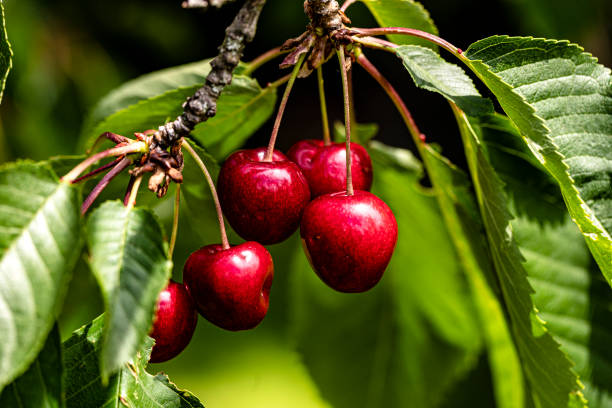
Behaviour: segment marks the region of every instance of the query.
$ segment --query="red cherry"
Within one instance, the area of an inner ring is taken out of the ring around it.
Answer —
[[[328,285],[334,289],[343,292],[362,292],[371,288],[379,281],[391,258],[397,239],[398,227],[393,213],[385,203],[373,194],[363,191],[355,191],[351,197],[344,191],[321,196],[312,201],[306,208],[302,219],[300,232],[307,257],[318,276]]]
[[[310,192],[307,181],[299,167],[280,152],[275,151],[271,162],[263,161],[266,148],[237,151],[226,160],[220,172],[217,186],[221,205],[228,222],[241,237],[249,241],[257,241],[263,244],[273,244],[285,240],[297,229],[304,209],[310,200]]]
[[[219,244],[206,246],[192,253],[185,264],[184,271],[184,281],[188,291],[196,303],[196,307],[200,314],[212,323],[222,328],[233,331],[251,329],[258,325],[266,315],[269,304],[269,294],[273,278],[273,264],[271,255],[262,245],[256,242],[247,242],[224,250]]]
[[[157,303],[156,314],[152,330],[150,336],[156,341],[151,353],[150,362],[155,363],[163,362],[171,359],[178,355],[189,343],[195,330],[197,322],[197,315],[195,306],[184,285],[171,280],[165,289],[159,294]]]
[[[287,156],[299,166],[308,180],[312,196],[316,197],[325,194],[346,190],[346,143],[333,143],[325,146],[322,140],[304,140],[298,142],[288,151]],[[370,191],[373,177],[372,163],[369,155],[364,147],[356,143],[351,143],[352,173],[354,190]]]

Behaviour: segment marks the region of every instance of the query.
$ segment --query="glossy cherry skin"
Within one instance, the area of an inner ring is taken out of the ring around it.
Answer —
[[[247,242],[224,250],[222,246],[217,244],[205,246],[191,254],[184,267],[184,281],[188,291],[194,300],[199,313],[210,322],[222,328],[234,331],[251,329],[258,325],[264,318],[267,312],[269,304],[269,294],[272,283],[274,270],[272,258],[269,252],[260,244],[256,242]]]
[[[228,221],[234,230],[247,241],[255,241],[265,244],[274,244],[287,239],[298,227],[304,209],[310,200],[310,190],[307,181],[299,167],[280,152],[274,151],[273,161],[267,162],[263,161],[266,148],[237,151],[228,157],[220,171],[217,185],[221,206]]]
[[[321,196],[312,201],[307,207],[302,218],[300,231],[304,248],[311,265],[319,277],[332,288],[341,292],[363,292],[373,287],[381,278],[392,256],[397,239],[398,229],[396,220],[390,208],[380,199],[371,193],[363,191],[355,191],[353,196],[348,196],[344,191]]]
[[[287,154],[288,158],[293,161],[301,168],[309,183],[312,197],[316,197],[325,194],[346,190],[346,143],[333,143],[327,146],[320,140],[302,140],[293,145]],[[351,143],[351,148],[353,187],[357,190],[369,191],[371,187],[373,178],[372,162],[369,155],[364,147],[356,143]]]
[[[156,313],[152,330],[150,336],[156,341],[151,353],[150,362],[155,363],[159,363],[172,359],[183,351],[190,341],[195,330],[197,322],[197,314],[194,303],[187,291],[184,285],[171,280],[165,289],[159,294],[157,302]]]

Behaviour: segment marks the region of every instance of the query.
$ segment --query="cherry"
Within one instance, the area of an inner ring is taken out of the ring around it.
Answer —
[[[159,363],[172,359],[183,351],[190,341],[195,330],[197,322],[197,315],[194,303],[187,291],[184,285],[171,280],[167,286],[158,296],[155,319],[150,336],[156,341],[151,353],[150,362],[155,363]]]
[[[381,278],[392,256],[397,239],[398,229],[396,220],[390,208],[380,199],[371,193],[363,191],[354,191],[354,195],[349,195],[345,192],[338,192],[321,196],[312,201],[304,211],[300,231],[306,255],[318,276],[328,285],[334,289],[343,292],[363,292],[373,287]]]
[[[322,140],[311,140],[298,141],[288,152],[287,156],[299,166],[306,177],[313,197],[344,190],[346,186],[346,143],[333,143],[326,146]],[[373,178],[372,163],[369,155],[364,147],[356,143],[351,143],[351,149],[353,186],[357,190],[369,191],[371,187]]]
[[[200,314],[212,323],[222,328],[233,331],[251,329],[258,325],[266,315],[269,304],[269,294],[273,278],[273,264],[271,255],[262,245],[256,242],[245,242],[245,243],[225,249],[219,244],[205,246],[190,255],[184,267],[184,279],[187,289],[196,303],[196,307]]]
[[[257,241],[263,244],[273,244],[285,240],[297,229],[304,209],[310,200],[310,191],[307,181],[299,167],[280,152],[274,151],[271,161],[264,161],[265,148],[238,151],[229,156],[222,167],[219,176],[217,185],[221,206],[229,223],[240,236],[248,241]]]

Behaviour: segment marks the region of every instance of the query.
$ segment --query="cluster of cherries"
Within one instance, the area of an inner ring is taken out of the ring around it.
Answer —
[[[330,287],[341,292],[363,292],[373,287],[381,278],[391,258],[397,239],[397,223],[391,210],[381,199],[368,192],[372,183],[372,163],[367,151],[359,144],[351,143],[350,148],[353,191],[347,191],[347,157],[344,143],[326,143],[318,140],[305,140],[297,143],[288,151],[288,157],[276,150],[268,160],[265,148],[237,151],[228,157],[221,169],[217,185],[221,207],[231,226],[247,242],[231,247],[218,244],[204,246],[191,254],[184,267],[184,285],[172,281],[159,297],[156,317],[151,335],[156,341],[150,362],[163,362],[179,354],[189,343],[196,326],[197,312],[217,326],[234,331],[255,328],[267,314],[274,270],[271,254],[262,246],[284,241],[299,227],[305,252],[315,272]]]

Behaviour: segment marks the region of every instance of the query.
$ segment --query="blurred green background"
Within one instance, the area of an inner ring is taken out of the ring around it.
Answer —
[[[151,371],[164,370],[179,387],[190,389],[209,407],[270,407],[429,406],[442,401],[445,406],[458,407],[470,398],[470,406],[493,406],[488,370],[465,287],[433,198],[417,184],[416,164],[412,163],[400,173],[391,167],[376,174],[375,191],[391,203],[410,203],[394,210],[400,220],[400,246],[383,282],[369,294],[341,295],[325,287],[310,270],[301,253],[298,236],[271,248],[277,267],[269,314],[262,325],[251,332],[227,333],[201,319],[190,347],[172,362],[151,367]],[[14,62],[0,110],[0,163],[28,157],[37,161],[54,155],[79,153],[77,146],[81,125],[97,100],[125,81],[148,72],[213,56],[238,5],[205,13],[180,9],[180,0],[115,0],[87,2],[71,0],[5,0],[8,34],[14,51]],[[479,39],[494,34],[528,35],[565,39],[581,44],[608,66],[612,66],[612,3],[608,0],[505,0],[462,2],[424,1],[443,37],[462,48]],[[427,137],[443,146],[445,154],[461,165],[463,160],[456,129],[443,98],[413,89],[397,60],[373,52],[371,58],[399,89]],[[358,70],[354,73],[357,120],[380,124],[379,140],[387,144],[410,149],[412,145],[400,119],[377,85]],[[247,48],[247,60],[301,33],[306,22],[301,1],[267,0],[255,41]],[[318,101],[313,77],[297,82],[279,136],[279,148],[284,151],[297,139],[320,137]],[[83,258],[76,271],[60,321],[63,337],[103,311],[100,296]],[[198,223],[183,218],[179,230],[179,242],[175,256],[175,277],[180,280],[181,266],[192,250],[218,240],[214,214],[210,208],[201,210]],[[335,66],[325,67],[331,119],[342,119],[339,76]],[[356,27],[374,25],[363,6],[357,4],[348,12]],[[270,64],[256,73],[262,84],[286,74]],[[271,128],[269,122],[248,141],[249,146],[265,144]],[[169,230],[171,203],[167,200],[155,208]],[[392,186],[410,182],[400,192]]]

